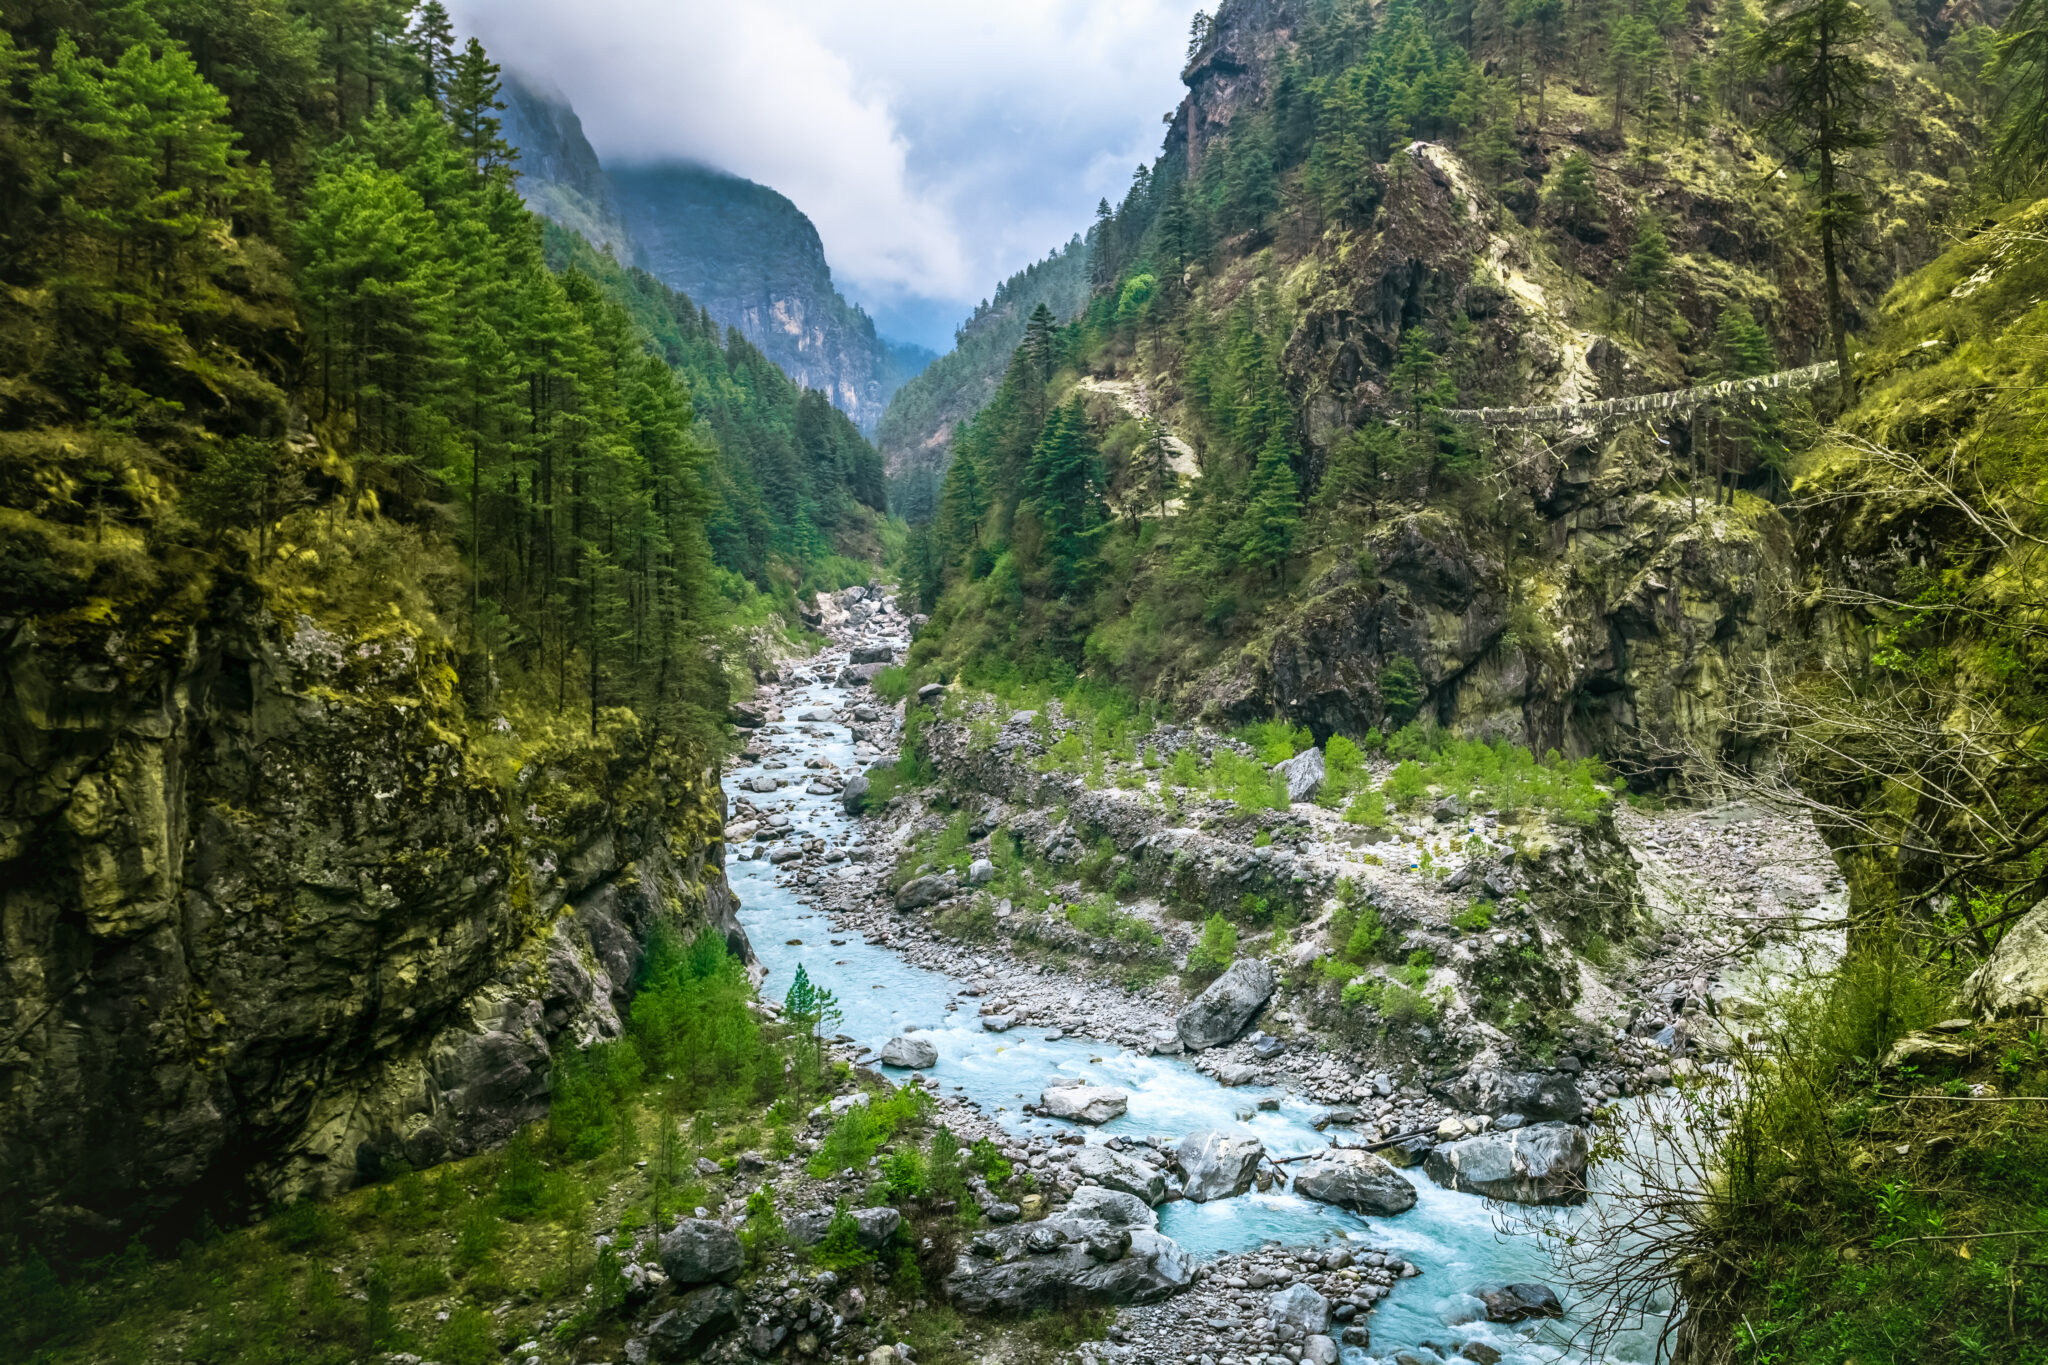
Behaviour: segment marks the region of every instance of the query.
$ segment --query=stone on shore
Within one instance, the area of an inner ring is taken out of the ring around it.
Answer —
[[[1562,1318],[1565,1310],[1558,1296],[1548,1285],[1532,1282],[1477,1287],[1470,1292],[1486,1306],[1488,1320],[1500,1323],[1517,1323],[1536,1318]]]
[[[1091,1144],[1079,1149],[1068,1164],[1068,1173],[1076,1179],[1089,1180],[1110,1190],[1123,1192],[1150,1206],[1157,1206],[1165,1198],[1165,1178],[1161,1171],[1149,1163],[1127,1154],[1114,1152],[1103,1146]]]
[[[1242,959],[1233,964],[1180,1013],[1176,1021],[1176,1033],[1188,1050],[1202,1050],[1235,1040],[1277,988],[1277,977],[1271,966],[1260,960]]]
[[[679,1286],[697,1285],[717,1281],[730,1282],[738,1277],[743,1261],[741,1245],[735,1233],[717,1222],[707,1219],[688,1218],[679,1220],[672,1229],[660,1237],[659,1252],[662,1269],[671,1282]]]
[[[1044,1219],[978,1231],[963,1248],[943,1285],[948,1299],[967,1312],[1012,1315],[1089,1306],[1156,1302],[1186,1287],[1192,1278],[1186,1256],[1175,1243],[1155,1232],[1117,1227],[1101,1220],[1061,1214]]]

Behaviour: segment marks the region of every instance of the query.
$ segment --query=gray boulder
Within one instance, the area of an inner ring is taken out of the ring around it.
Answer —
[[[1586,1106],[1573,1078],[1565,1073],[1509,1072],[1476,1069],[1437,1090],[1461,1110],[1497,1116],[1515,1112],[1528,1121],[1553,1120],[1576,1122],[1583,1116]]]
[[[876,664],[887,665],[893,660],[894,652],[889,646],[883,645],[854,646],[850,655],[850,662],[857,665],[864,664]]]
[[[939,1055],[934,1045],[926,1039],[912,1036],[898,1036],[886,1041],[880,1052],[880,1060],[883,1065],[914,1070],[927,1070],[937,1065]]]
[[[1155,1232],[1116,1227],[1100,1220],[1063,1214],[1037,1221],[978,1231],[957,1256],[955,1266],[944,1282],[946,1297],[968,1312],[1012,1315],[1089,1306],[1156,1302],[1186,1287],[1191,1278],[1187,1259],[1176,1244]]]
[[[1406,1211],[1418,1202],[1414,1186],[1387,1162],[1369,1152],[1357,1149],[1332,1149],[1301,1165],[1294,1178],[1294,1190],[1304,1197],[1362,1213],[1389,1217]]]
[[[1489,1132],[1460,1141],[1436,1146],[1424,1160],[1424,1170],[1435,1182],[1448,1188],[1501,1200],[1529,1204],[1576,1204],[1586,1197],[1584,1178],[1590,1152],[1584,1129],[1564,1123],[1545,1123],[1504,1132]]]
[[[986,858],[977,858],[971,862],[968,875],[969,884],[973,886],[984,886],[995,878],[995,869],[992,861]]]
[[[877,1207],[849,1211],[856,1228],[856,1241],[862,1248],[872,1251],[884,1250],[901,1226],[902,1216],[895,1208]],[[835,1215],[831,1210],[795,1215],[788,1220],[787,1227],[792,1240],[802,1246],[816,1245],[823,1240]]]
[[[1158,1216],[1141,1198],[1122,1190],[1095,1185],[1083,1185],[1074,1192],[1065,1211],[1070,1216],[1101,1221],[1116,1227],[1132,1229],[1157,1230]]]
[[[1125,1114],[1128,1108],[1128,1093],[1118,1088],[1079,1084],[1051,1088],[1041,1092],[1040,1103],[1047,1116],[1098,1125]]]
[[[1258,1163],[1265,1153],[1262,1142],[1254,1136],[1211,1129],[1196,1132],[1185,1136],[1174,1151],[1183,1176],[1185,1197],[1197,1203],[1242,1195],[1253,1185]]]
[[[1302,1336],[1326,1333],[1331,1322],[1331,1306],[1329,1300],[1310,1285],[1298,1283],[1270,1295],[1268,1316],[1275,1327],[1289,1326]]]
[[[1488,1320],[1501,1323],[1516,1323],[1536,1318],[1562,1318],[1565,1310],[1558,1296],[1549,1286],[1539,1283],[1526,1282],[1477,1287],[1470,1292],[1486,1306]]]
[[[1326,771],[1323,751],[1319,748],[1311,748],[1280,764],[1278,770],[1285,778],[1290,803],[1312,801],[1319,792],[1325,780]]]
[[[674,1309],[658,1317],[649,1325],[646,1336],[649,1359],[668,1365],[698,1359],[718,1337],[738,1328],[741,1300],[736,1290],[724,1285],[704,1285],[681,1295]]]
[[[950,896],[954,893],[954,883],[950,874],[943,873],[914,878],[898,890],[895,901],[898,910],[926,907]]]
[[[859,815],[866,809],[870,787],[870,782],[866,772],[857,772],[848,779],[838,794],[840,803],[848,815]]]
[[[2030,910],[2005,933],[1984,963],[1963,982],[1959,998],[1963,1007],[1981,1019],[1993,1019],[2007,1016],[2048,1012],[2048,903]]]
[[[878,664],[867,663],[848,666],[841,671],[836,680],[839,686],[850,688],[871,685],[874,676],[880,672],[883,666]]]
[[[1180,1013],[1176,1021],[1176,1033],[1189,1050],[1201,1050],[1227,1043],[1238,1036],[1272,995],[1278,983],[1273,967],[1261,961],[1245,959],[1233,964]]]
[[[662,1269],[672,1283],[681,1286],[699,1285],[717,1281],[729,1282],[737,1278],[742,1264],[742,1250],[736,1234],[713,1220],[690,1218],[679,1220],[674,1228],[660,1238],[659,1252]]]
[[[1324,1334],[1311,1334],[1305,1338],[1302,1347],[1302,1365],[1338,1365],[1340,1354],[1337,1344],[1333,1338]]]
[[[1102,1146],[1090,1144],[1079,1149],[1068,1164],[1068,1173],[1079,1180],[1090,1180],[1109,1190],[1122,1192],[1150,1206],[1157,1206],[1165,1198],[1165,1181],[1163,1173],[1151,1164],[1129,1155],[1112,1151]]]

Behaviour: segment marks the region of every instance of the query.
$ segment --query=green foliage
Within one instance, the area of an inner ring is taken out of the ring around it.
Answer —
[[[780,1082],[780,1062],[747,1004],[752,991],[742,963],[730,954],[723,936],[707,926],[686,943],[664,920],[651,930],[629,1016],[628,1034],[637,1049],[646,1075],[672,1077],[678,1099],[697,1106],[761,1099]]]
[[[993,1141],[986,1136],[976,1140],[968,1159],[968,1167],[982,1176],[990,1188],[999,1188],[1008,1183],[1013,1173],[1011,1165]]]
[[[435,1358],[450,1365],[494,1365],[500,1356],[492,1329],[492,1320],[484,1310],[473,1305],[464,1305],[454,1310],[435,1338],[433,1349]]]
[[[787,1245],[787,1231],[776,1207],[772,1185],[764,1184],[749,1193],[746,1203],[746,1219],[738,1234],[749,1265],[759,1265],[773,1252]]]
[[[867,1264],[875,1260],[875,1253],[862,1246],[858,1239],[858,1225],[843,1203],[837,1207],[822,1239],[811,1251],[811,1261],[822,1269],[844,1272]]]
[[[1213,914],[1206,920],[1200,940],[1188,955],[1187,970],[1194,973],[1220,973],[1235,960],[1238,935],[1235,926],[1219,914]]]
[[[818,1150],[809,1161],[808,1168],[817,1178],[826,1178],[848,1168],[863,1169],[879,1147],[905,1129],[923,1123],[933,1104],[921,1087],[907,1086],[891,1090],[885,1097],[871,1097],[868,1102],[849,1106],[837,1117]]]
[[[1428,792],[1429,782],[1427,775],[1420,764],[1411,759],[1404,759],[1396,767],[1384,786],[1384,793],[1401,807],[1411,806]]]
[[[1143,946],[1158,946],[1163,942],[1158,933],[1142,918],[1118,910],[1114,897],[1106,892],[1067,906],[1066,917],[1069,923],[1093,936]]]
[[[1392,726],[1403,726],[1415,716],[1427,694],[1419,668],[1412,658],[1404,654],[1391,657],[1381,672],[1379,685],[1382,709]]]
[[[1314,745],[1313,736],[1306,726],[1293,726],[1282,720],[1269,720],[1252,723],[1239,729],[1233,736],[1252,748],[1262,763],[1272,765],[1284,762]]]
[[[1476,900],[1452,919],[1453,926],[1465,934],[1483,933],[1492,927],[1494,910],[1488,902]]]
[[[1359,792],[1344,809],[1343,818],[1346,822],[1374,828],[1383,827],[1387,821],[1387,802],[1385,792],[1377,788],[1368,788]]]

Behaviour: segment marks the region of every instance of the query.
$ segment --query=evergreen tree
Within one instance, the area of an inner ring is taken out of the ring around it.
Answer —
[[[1605,209],[1599,195],[1591,161],[1582,152],[1574,151],[1565,156],[1559,165],[1549,189],[1549,197],[1558,223],[1574,237],[1582,237],[1604,226]]]
[[[1078,398],[1055,411],[1032,452],[1023,483],[1024,503],[1036,520],[1040,537],[1039,560],[1046,573],[1052,597],[1062,597],[1087,584],[1094,560],[1093,539],[1103,522],[1100,493],[1099,455],[1090,439],[1084,410]]]
[[[416,12],[408,38],[409,44],[419,63],[426,94],[430,101],[438,106],[455,78],[456,61],[453,24],[442,0],[427,0]]]
[[[1672,262],[1667,240],[1654,214],[1644,210],[1640,216],[1640,225],[1623,271],[1623,284],[1630,302],[1632,332],[1640,339],[1645,313],[1668,300],[1668,285]]]
[[[1850,187],[1848,161],[1856,151],[1876,145],[1880,136],[1869,124],[1877,72],[1862,50],[1875,30],[1875,21],[1856,0],[1780,0],[1750,42],[1749,57],[1765,88],[1766,112],[1760,130],[1812,184],[1816,200],[1810,218],[1821,243],[1826,307],[1842,402],[1847,406],[1853,393],[1847,346],[1847,325],[1840,280],[1840,249],[1866,215],[1864,200]]]
[[[502,121],[494,116],[506,108],[501,99],[500,68],[488,58],[481,44],[472,36],[457,59],[446,87],[446,104],[458,145],[466,156],[472,171],[480,175],[508,170],[514,153],[501,137]]]
[[[1999,123],[1995,151],[1996,163],[2007,181],[2016,187],[2032,184],[2048,161],[2048,0],[2017,0],[1999,29],[1995,55],[1988,73],[1997,86]]]
[[[1242,540],[1241,558],[1252,567],[1272,567],[1276,578],[1284,583],[1286,563],[1295,549],[1300,519],[1298,482],[1292,466],[1293,445],[1278,428],[1266,443],[1252,472]]]

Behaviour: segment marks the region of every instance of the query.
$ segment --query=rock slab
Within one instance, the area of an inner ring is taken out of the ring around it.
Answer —
[[[733,1231],[712,1220],[691,1218],[681,1220],[660,1238],[659,1251],[662,1269],[672,1283],[680,1286],[697,1285],[718,1281],[729,1282],[737,1278],[742,1265],[741,1244]]]
[[[1584,1177],[1590,1151],[1584,1129],[1564,1123],[1545,1123],[1504,1132],[1492,1132],[1435,1147],[1424,1160],[1424,1170],[1437,1183],[1451,1189],[1506,1201],[1541,1205],[1581,1203],[1586,1195]]]
[[[1391,1217],[1412,1208],[1418,1200],[1414,1186],[1387,1162],[1369,1152],[1356,1149],[1333,1149],[1300,1166],[1294,1178],[1294,1190],[1302,1196],[1356,1212]]]

